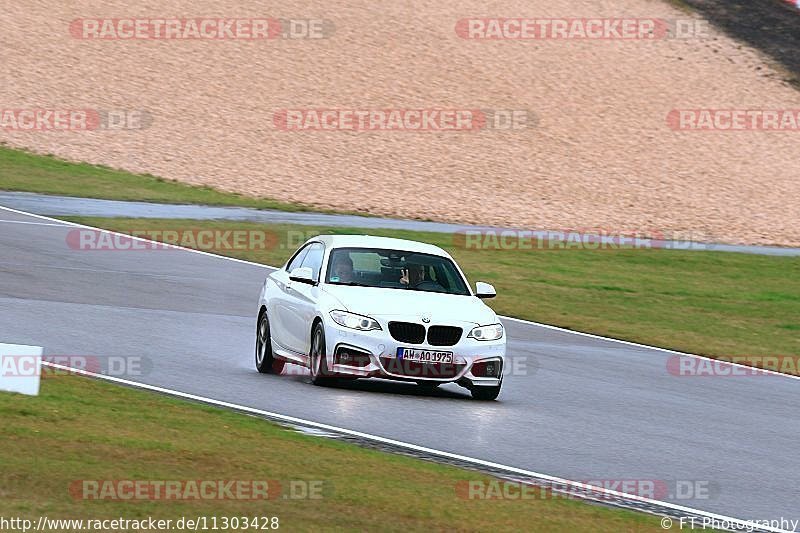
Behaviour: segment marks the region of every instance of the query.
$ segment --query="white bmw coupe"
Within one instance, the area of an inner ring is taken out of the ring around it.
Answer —
[[[436,246],[401,239],[350,235],[334,236],[324,235],[310,239],[298,249],[284,267],[271,273],[265,281],[259,300],[255,360],[260,373],[280,373],[287,362],[309,367],[313,384],[324,384],[336,378],[363,378],[372,377],[415,382],[424,387],[435,387],[442,383],[454,382],[469,389],[474,399],[494,401],[501,389],[506,348],[505,331],[495,312],[481,300],[497,295],[492,285],[478,282],[473,293],[460,269],[448,253]]]

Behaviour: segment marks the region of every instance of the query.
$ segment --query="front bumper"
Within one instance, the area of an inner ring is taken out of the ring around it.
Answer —
[[[343,327],[328,319],[325,323],[328,369],[333,375],[345,377],[374,377],[404,381],[449,383],[455,382],[468,388],[475,386],[500,386],[504,369],[506,346],[505,336],[497,341],[479,341],[466,337],[466,328],[460,340],[454,346],[433,346],[427,343],[415,344],[399,342],[392,338],[385,323],[381,323],[383,329],[364,332]],[[396,354],[399,347],[452,352],[454,357],[454,364],[420,363],[398,360]],[[482,362],[493,363],[488,366],[492,374],[487,376],[487,366]]]

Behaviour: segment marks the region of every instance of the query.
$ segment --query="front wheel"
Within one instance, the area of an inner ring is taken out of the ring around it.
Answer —
[[[258,322],[256,340],[255,361],[257,370],[261,373],[268,374],[280,374],[284,367],[285,362],[275,358],[272,349],[270,329],[269,321],[266,312],[262,312]]]
[[[329,384],[332,380],[329,374],[327,362],[325,336],[323,324],[317,321],[312,331],[312,337],[310,359],[310,364],[311,382],[315,385],[324,385]]]
[[[483,401],[490,401],[495,400],[498,396],[500,392],[501,386],[499,385],[497,386],[476,386],[471,389],[471,394],[473,399]]]

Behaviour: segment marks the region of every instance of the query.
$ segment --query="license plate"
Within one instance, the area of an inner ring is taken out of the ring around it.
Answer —
[[[400,359],[411,361],[427,363],[453,363],[453,352],[424,350],[407,348],[397,348],[397,358]]]

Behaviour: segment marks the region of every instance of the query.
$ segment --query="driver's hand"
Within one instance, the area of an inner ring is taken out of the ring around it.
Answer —
[[[408,269],[401,269],[401,275],[402,273],[400,280],[399,280],[401,284],[408,285],[409,283],[409,274]]]

